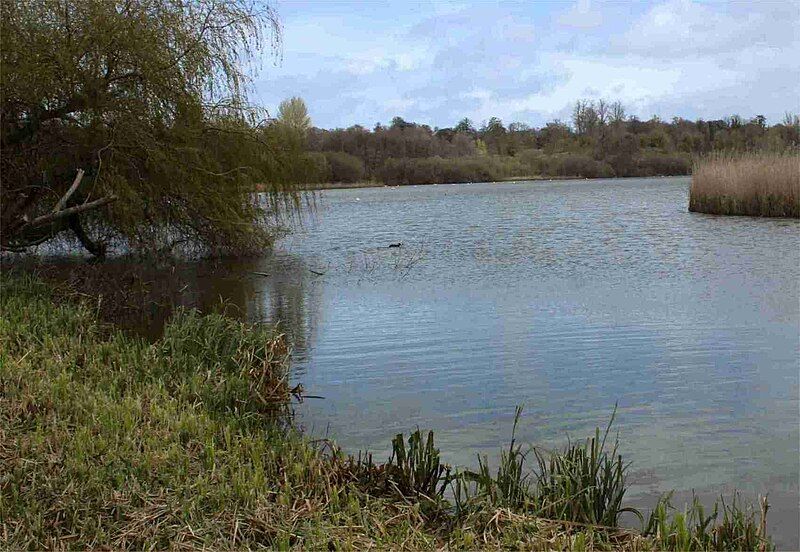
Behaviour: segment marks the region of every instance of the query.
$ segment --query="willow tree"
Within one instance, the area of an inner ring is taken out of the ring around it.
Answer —
[[[262,52],[278,55],[282,30],[274,9],[255,0],[2,0],[1,38],[2,196],[0,203],[0,245],[7,250],[21,250],[70,230],[92,253],[103,255],[107,240],[118,240],[131,250],[150,251],[186,242],[210,252],[248,253],[270,244],[276,216],[296,210],[300,201],[290,174],[301,153],[281,142],[280,136],[263,123],[267,115],[248,101],[252,73]],[[257,187],[268,192],[256,198],[252,193]]]

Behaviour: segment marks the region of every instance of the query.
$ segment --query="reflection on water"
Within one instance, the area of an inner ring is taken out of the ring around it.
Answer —
[[[48,258],[44,263],[32,261],[29,267],[47,279],[68,283],[76,291],[88,290],[101,296],[100,317],[113,321],[116,325],[152,340],[160,337],[164,325],[178,307],[196,308],[204,312],[223,312],[250,322],[276,322],[291,342],[294,362],[301,367],[306,360],[310,341],[314,339],[316,319],[319,313],[319,287],[310,285],[314,275],[306,270],[301,261],[293,255],[280,253],[259,259],[226,259],[222,261],[191,262],[163,265],[133,265],[126,259],[112,260],[90,267],[81,259]]]
[[[344,448],[386,452],[393,434],[419,427],[434,428],[447,461],[473,465],[476,453],[492,455],[509,437],[515,404],[526,405],[519,437],[546,446],[558,446],[569,436],[580,439],[605,422],[617,401],[621,451],[632,461],[633,503],[652,506],[654,494],[676,488],[679,499],[696,490],[703,498],[736,487],[750,494],[770,492],[772,529],[780,546],[797,549],[799,427],[798,410],[800,339],[800,222],[788,220],[712,216],[686,213],[688,178],[439,186],[324,191],[317,197],[317,212],[300,231],[283,241],[278,252],[262,259],[178,270],[189,284],[181,295],[183,303],[207,307],[222,297],[236,304],[249,320],[280,321],[295,347],[294,375],[310,393],[326,397],[302,404],[299,418],[312,433],[330,433]]]

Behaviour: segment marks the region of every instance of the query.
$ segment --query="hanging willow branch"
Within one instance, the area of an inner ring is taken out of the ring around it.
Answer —
[[[304,143],[290,141],[277,125],[264,125],[265,111],[249,100],[262,52],[278,54],[282,28],[270,0],[2,0],[0,67],[0,167],[4,181],[0,193],[0,245],[7,250],[44,242],[43,237],[71,231],[85,247],[96,229],[132,254],[158,255],[179,239],[189,243],[201,254],[250,254],[268,249],[278,232],[280,215],[301,211],[300,188],[306,169]],[[68,181],[78,166],[87,170],[96,194],[89,197],[87,183]]]

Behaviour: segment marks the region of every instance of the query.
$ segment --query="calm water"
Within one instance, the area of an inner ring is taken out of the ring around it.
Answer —
[[[302,334],[295,374],[309,392],[326,398],[305,403],[300,418],[311,432],[328,433],[346,448],[385,451],[393,434],[418,427],[435,428],[438,442],[450,462],[474,465],[476,452],[492,455],[508,441],[515,404],[526,405],[520,436],[549,447],[586,436],[619,405],[617,425],[624,454],[632,461],[633,501],[652,506],[652,494],[669,489],[715,493],[735,486],[753,494],[769,492],[774,504],[772,526],[785,546],[797,546],[799,433],[798,386],[800,350],[800,222],[686,213],[688,179],[659,179],[459,185],[325,191],[319,199],[317,213],[262,270],[275,276],[262,282],[264,303],[303,297],[302,313],[294,313],[291,331]],[[385,248],[398,241],[402,248]]]
[[[478,453],[494,458],[499,446],[508,442],[515,405],[525,404],[519,437],[549,447],[587,436],[605,422],[618,402],[617,422],[622,452],[631,462],[632,504],[648,507],[660,492],[676,488],[679,506],[693,489],[704,497],[739,487],[749,496],[770,492],[770,526],[781,548],[798,548],[800,309],[800,221],[712,216],[686,213],[688,178],[593,181],[531,182],[324,191],[317,199],[317,212],[268,259],[226,266],[227,275],[196,277],[198,302],[225,295],[241,305],[252,319],[281,320],[295,347],[294,376],[312,394],[326,397],[300,405],[300,420],[311,433],[330,436],[348,450],[365,449],[384,454],[393,434],[419,427],[432,428],[448,462],[473,466]]]

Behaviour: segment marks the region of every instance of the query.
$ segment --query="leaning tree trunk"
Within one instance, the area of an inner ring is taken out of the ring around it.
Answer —
[[[2,212],[2,224],[0,228],[0,250],[19,252],[49,240],[67,229],[72,229],[79,241],[91,254],[101,257],[105,255],[105,246],[92,240],[85,231],[80,220],[81,215],[99,208],[115,200],[115,196],[111,195],[91,201],[86,201],[77,205],[67,206],[70,199],[80,186],[85,172],[79,169],[71,186],[58,201],[50,212],[34,217],[30,213],[41,199],[41,195],[32,190],[27,194],[21,194],[17,200]]]

